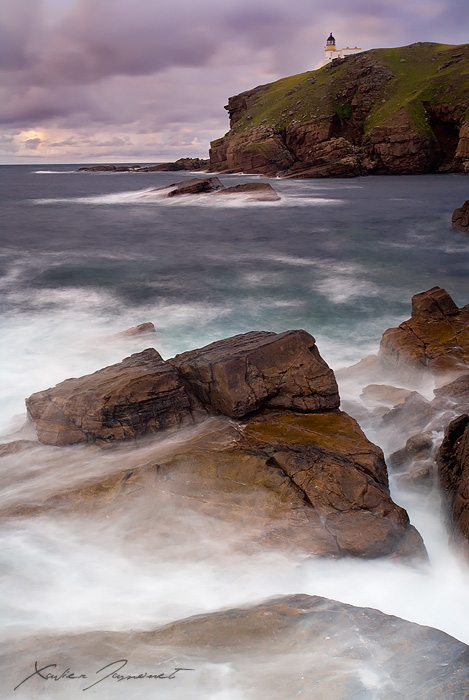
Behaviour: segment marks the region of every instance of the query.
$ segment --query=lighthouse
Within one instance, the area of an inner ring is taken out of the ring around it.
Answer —
[[[341,49],[337,49],[336,45],[336,41],[331,31],[329,36],[326,41],[325,50],[325,56],[323,60],[316,66],[316,69],[328,64],[335,58],[341,58],[358,53],[359,53],[363,50],[357,46],[353,47],[348,46]]]

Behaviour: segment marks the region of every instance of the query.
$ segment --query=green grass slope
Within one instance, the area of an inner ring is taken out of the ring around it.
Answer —
[[[343,121],[359,118],[364,124],[364,136],[377,126],[385,125],[398,110],[406,108],[417,131],[424,134],[430,131],[426,106],[431,105],[433,109],[443,105],[461,122],[469,118],[469,44],[455,46],[430,43],[417,43],[409,46],[387,49],[373,49],[335,62],[320,69],[284,78],[273,83],[261,86],[230,99],[231,135],[264,125],[281,131],[295,122],[328,119],[334,116]]]

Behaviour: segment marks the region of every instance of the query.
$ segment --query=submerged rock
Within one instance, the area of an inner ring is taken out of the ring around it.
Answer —
[[[82,692],[109,672],[109,676],[91,690],[105,700],[144,699],[163,687],[165,700],[211,697],[215,688],[219,696],[231,697],[234,688],[237,698],[254,697],[258,700],[288,700],[302,696],[316,700],[346,700],[372,698],[383,700],[463,700],[469,683],[469,647],[444,632],[403,620],[370,608],[357,607],[320,597],[298,594],[277,597],[258,604],[194,616],[147,631],[96,631],[67,635],[27,637],[10,644],[3,657],[1,667],[5,697],[39,697],[46,692],[49,699],[62,698],[65,682],[68,692]],[[41,668],[52,662],[57,675],[72,668],[76,676],[56,683],[33,672],[36,660]],[[170,682],[166,677],[177,668],[181,669]],[[110,673],[119,670],[124,682]]]

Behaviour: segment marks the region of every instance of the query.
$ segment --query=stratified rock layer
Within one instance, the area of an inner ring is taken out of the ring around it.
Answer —
[[[67,445],[81,442],[110,441],[140,437],[156,431],[184,426],[192,423],[206,413],[195,398],[187,392],[180,376],[174,368],[163,360],[156,350],[148,349],[140,353],[135,354],[118,363],[81,378],[65,380],[52,389],[35,393],[26,400],[28,413],[35,423],[40,442],[55,445]]]
[[[397,328],[388,329],[383,335],[380,346],[379,359],[387,366],[397,371],[401,371],[405,374],[407,370],[428,371],[436,375],[451,372],[465,372],[469,363],[469,304],[459,309],[448,293],[440,287],[434,287],[428,291],[415,295],[412,299],[412,314],[410,319],[404,322]]]

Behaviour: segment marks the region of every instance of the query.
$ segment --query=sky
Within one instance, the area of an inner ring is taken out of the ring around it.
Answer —
[[[189,156],[208,157],[209,142],[224,135],[229,129],[228,113],[224,109],[228,97],[282,77],[314,69],[324,55],[324,43],[332,30],[339,48],[356,45],[363,49],[400,46],[419,41],[458,44],[469,42],[469,0],[223,0],[0,0],[0,164],[33,163],[163,162]]]

